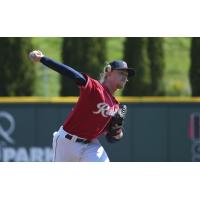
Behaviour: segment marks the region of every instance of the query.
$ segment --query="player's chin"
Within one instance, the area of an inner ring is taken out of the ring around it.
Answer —
[[[118,82],[117,87],[119,89],[123,89],[125,86],[127,81],[123,80],[122,80]]]
[[[118,89],[123,89],[125,87],[126,83],[122,83],[118,85]]]

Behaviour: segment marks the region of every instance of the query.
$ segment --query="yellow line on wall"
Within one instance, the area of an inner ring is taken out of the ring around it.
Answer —
[[[200,103],[200,97],[116,97],[119,102],[124,103],[192,103],[196,102]],[[0,97],[0,103],[76,103],[78,99],[78,97],[74,97],[70,96],[68,97]]]
[[[78,99],[78,97],[0,97],[0,103],[73,103],[77,101]]]

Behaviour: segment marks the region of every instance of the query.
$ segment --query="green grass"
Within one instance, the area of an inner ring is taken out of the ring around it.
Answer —
[[[165,52],[165,61],[166,65],[164,77],[164,81],[168,97],[169,96],[188,96],[191,94],[189,82],[188,74],[190,63],[189,55],[190,45],[190,38],[180,38],[165,38],[164,48]],[[59,92],[60,88],[59,79],[60,75],[53,71],[45,67],[38,63],[35,67],[37,68],[37,80],[35,96],[59,96]],[[52,37],[48,37],[42,38],[36,37],[38,38],[32,38],[35,48],[41,50],[45,55],[54,59],[62,62],[61,57],[61,52],[62,38]],[[108,49],[107,62],[115,59],[123,59],[123,44],[125,38],[121,37],[122,38],[114,37],[108,38],[107,49]],[[118,92],[117,95],[121,95]]]

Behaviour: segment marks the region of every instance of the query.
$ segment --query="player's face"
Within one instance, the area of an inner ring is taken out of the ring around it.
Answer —
[[[117,89],[121,89],[124,88],[125,85],[128,80],[128,72],[125,70],[114,70],[110,73],[112,73],[111,76],[112,76],[112,80],[116,86]]]

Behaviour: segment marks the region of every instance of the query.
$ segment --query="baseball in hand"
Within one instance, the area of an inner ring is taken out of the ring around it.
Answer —
[[[29,57],[31,61],[36,62],[40,60],[43,55],[42,52],[38,51],[39,50],[35,50],[29,53]]]

